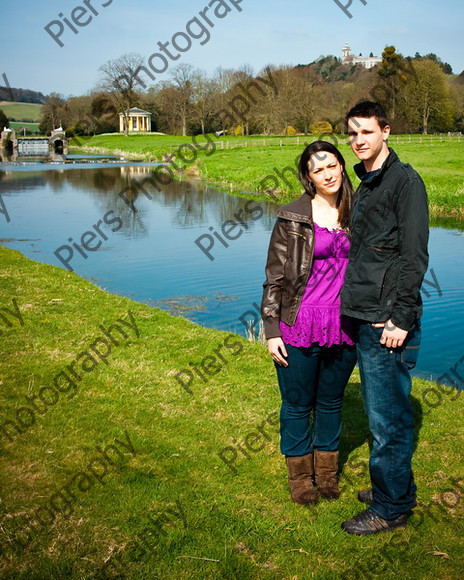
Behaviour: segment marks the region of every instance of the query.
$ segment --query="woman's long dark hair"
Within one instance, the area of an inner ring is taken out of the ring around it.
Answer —
[[[350,179],[345,170],[345,161],[339,150],[333,144],[329,142],[319,140],[312,143],[304,150],[300,158],[298,168],[299,179],[305,190],[309,194],[312,200],[316,193],[316,188],[309,178],[310,169],[310,159],[315,154],[319,160],[325,159],[323,155],[316,155],[320,153],[332,153],[337,159],[342,167],[342,184],[337,194],[336,205],[338,212],[340,225],[344,230],[348,231],[349,229],[353,205],[353,187]]]

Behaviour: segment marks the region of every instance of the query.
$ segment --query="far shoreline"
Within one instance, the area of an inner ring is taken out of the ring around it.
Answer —
[[[261,136],[215,138],[214,149],[196,152],[192,161],[179,168],[180,162],[176,160],[176,154],[183,145],[187,146],[193,137],[144,135],[140,134],[127,136],[117,133],[91,137],[82,147],[70,147],[71,152],[120,155],[133,162],[161,162],[169,160],[173,168],[174,179],[181,181],[199,181],[232,195],[252,199],[272,200],[279,204],[287,203],[301,194],[301,187],[296,178],[295,158],[303,149],[305,140],[312,141],[316,136],[300,135],[294,144],[295,137]],[[464,140],[453,141],[441,140],[433,135],[430,144],[425,135],[415,135],[412,139],[406,135],[399,142],[395,143],[396,134],[391,141],[391,147],[399,152],[400,158],[414,167],[425,180],[429,197],[429,209],[432,223],[440,227],[464,229],[464,171],[459,167],[464,151]],[[356,160],[341,136],[333,135],[346,158],[355,187],[359,181],[351,167]],[[258,145],[259,141],[276,141],[278,144]],[[453,225],[443,223],[452,219]]]

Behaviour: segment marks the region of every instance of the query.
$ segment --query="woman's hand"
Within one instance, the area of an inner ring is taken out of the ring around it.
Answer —
[[[267,343],[268,349],[271,356],[276,363],[287,368],[288,364],[284,357],[288,357],[285,345],[281,337],[277,337],[273,338],[269,338]]]

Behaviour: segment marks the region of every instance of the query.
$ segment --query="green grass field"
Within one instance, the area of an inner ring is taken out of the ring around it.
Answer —
[[[80,141],[87,151],[103,151],[129,155],[132,159],[161,160],[163,154],[174,152],[177,165],[185,165],[180,159],[181,155],[198,167],[199,176],[202,180],[235,193],[249,192],[255,194],[272,187],[283,202],[293,198],[302,190],[295,174],[295,160],[301,153],[305,139],[302,135],[298,146],[295,137],[282,139],[283,147],[279,144],[280,138],[272,138],[273,145],[262,146],[263,137],[246,138],[242,137],[208,138],[216,145],[209,144],[201,137],[197,138],[198,146],[192,146],[192,137],[138,135],[126,137],[120,134],[98,136]],[[411,137],[411,143],[408,136],[393,137],[389,143],[398,153],[403,161],[408,162],[420,173],[427,187],[432,217],[447,216],[464,217],[464,168],[462,161],[464,154],[464,141],[446,141],[417,135]],[[337,142],[346,160],[353,183],[357,186],[358,180],[351,167],[358,161],[344,139]],[[183,148],[178,152],[182,144],[189,144],[194,150]],[[312,135],[306,138],[311,143]]]
[[[0,101],[0,109],[2,109],[7,117],[15,119],[19,121],[24,120],[38,123],[40,121],[42,105],[41,104],[14,102]]]
[[[20,122],[16,122],[10,121],[10,128],[13,129],[18,132],[24,127],[29,131],[34,132],[38,132],[39,125],[38,123]]]
[[[419,503],[406,530],[369,537],[352,537],[340,530],[340,523],[362,509],[355,492],[368,485],[368,429],[362,406],[357,370],[353,375],[345,396],[341,456],[341,499],[306,508],[289,501],[284,462],[278,450],[277,415],[279,399],[274,368],[263,346],[223,332],[206,329],[153,308],[109,294],[69,272],[25,259],[19,252],[0,247],[3,280],[0,289],[0,329],[2,333],[1,420],[9,435],[0,429],[0,465],[3,483],[0,510],[0,577],[22,580],[104,578],[154,579],[329,580],[366,578],[461,579],[464,560],[464,482],[462,468],[464,411],[461,393],[415,378],[412,398],[417,422],[414,464]],[[113,327],[110,338],[105,333],[116,322],[125,334]]]

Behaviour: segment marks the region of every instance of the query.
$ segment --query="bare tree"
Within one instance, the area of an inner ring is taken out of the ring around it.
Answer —
[[[140,96],[135,86],[139,83],[138,76],[143,65],[144,61],[141,55],[134,53],[129,53],[118,58],[107,62],[98,69],[101,71],[101,79],[99,87],[100,92],[105,92],[113,102],[118,111],[124,114],[124,134],[128,135],[128,110],[132,107],[138,105]]]
[[[186,64],[181,64],[171,70],[171,76],[174,84],[175,94],[175,116],[179,119],[181,126],[181,133],[183,137],[187,135],[188,126],[193,114],[193,97],[195,90],[196,73],[192,65]]]
[[[41,111],[42,117],[39,127],[39,131],[44,135],[48,133],[52,130],[58,128],[58,126],[67,124],[67,105],[63,95],[56,93],[51,93],[46,99]]]
[[[196,121],[200,124],[202,134],[205,135],[206,127],[210,127],[214,122],[214,112],[215,114],[219,88],[216,81],[208,78],[206,74],[202,69],[195,72],[194,85],[194,96],[195,106],[193,114]]]
[[[227,110],[229,103],[228,96],[230,91],[234,85],[234,79],[235,71],[232,69],[223,69],[222,67],[218,67],[214,73],[213,80],[217,89],[215,110],[217,115],[216,121],[221,128],[224,135],[227,129],[226,120],[229,116],[222,113]]]

